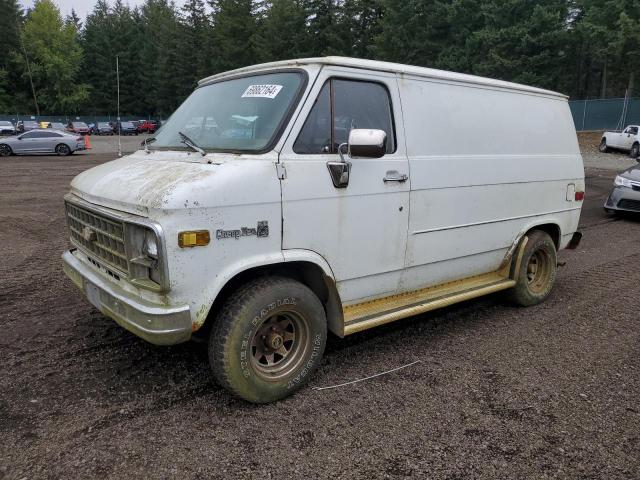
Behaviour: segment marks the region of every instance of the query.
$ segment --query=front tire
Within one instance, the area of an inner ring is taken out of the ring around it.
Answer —
[[[607,145],[606,138],[602,138],[602,139],[599,146],[599,151],[603,153],[607,153],[609,151],[609,147]]]
[[[520,265],[516,265],[518,272],[515,286],[507,294],[512,302],[520,306],[531,306],[543,302],[551,293],[557,275],[557,258],[556,247],[550,236],[545,231],[535,230],[527,234],[528,240],[523,253]]]
[[[640,155],[640,144],[638,143],[634,143],[630,151],[630,157],[633,158],[637,160]]]
[[[327,325],[324,309],[319,299],[308,287],[296,281],[281,277],[263,277],[250,282],[230,296],[216,318],[209,338],[209,360],[215,378],[219,384],[235,395],[253,403],[268,403],[289,396],[306,384],[320,362],[326,345]]]

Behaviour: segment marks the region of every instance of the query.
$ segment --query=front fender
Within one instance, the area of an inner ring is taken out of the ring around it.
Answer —
[[[227,265],[215,275],[203,289],[204,293],[204,297],[199,299],[199,304],[194,316],[192,328],[195,332],[204,325],[210,310],[215,300],[221,291],[228,282],[237,275],[253,268],[282,263],[285,261],[284,257],[281,251],[268,254],[262,254],[250,257],[244,257],[233,263]]]

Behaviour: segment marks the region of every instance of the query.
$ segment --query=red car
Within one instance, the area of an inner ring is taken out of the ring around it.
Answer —
[[[137,129],[139,133],[148,133],[153,134],[158,128],[158,122],[151,120],[143,120],[145,121],[140,121],[138,124]]]
[[[84,122],[70,122],[67,127],[67,131],[78,134],[83,135],[88,135],[92,132],[91,131],[88,125]]]

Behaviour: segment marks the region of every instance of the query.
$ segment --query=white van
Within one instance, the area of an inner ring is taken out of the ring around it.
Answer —
[[[584,170],[567,98],[557,93],[505,82],[411,66],[347,58],[331,57],[269,63],[206,77],[143,150],[84,172],[74,179],[65,201],[72,249],[63,255],[66,273],[99,310],[130,331],[154,344],[174,344],[195,337],[208,339],[211,366],[218,383],[250,402],[269,402],[286,396],[305,384],[322,358],[328,330],[340,337],[465,300],[503,290],[519,305],[533,305],[546,299],[555,281],[558,249],[576,246],[581,237],[577,230],[584,192]]]

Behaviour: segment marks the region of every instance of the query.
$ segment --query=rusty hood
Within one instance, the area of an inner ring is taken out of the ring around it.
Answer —
[[[168,210],[209,207],[227,204],[241,204],[250,202],[250,191],[259,186],[261,176],[265,182],[275,178],[275,166],[273,162],[230,155],[207,155],[206,159],[181,152],[154,152],[150,154],[139,152],[92,168],[76,176],[71,183],[71,192],[89,202],[105,207],[138,215],[149,216],[150,210]]]

